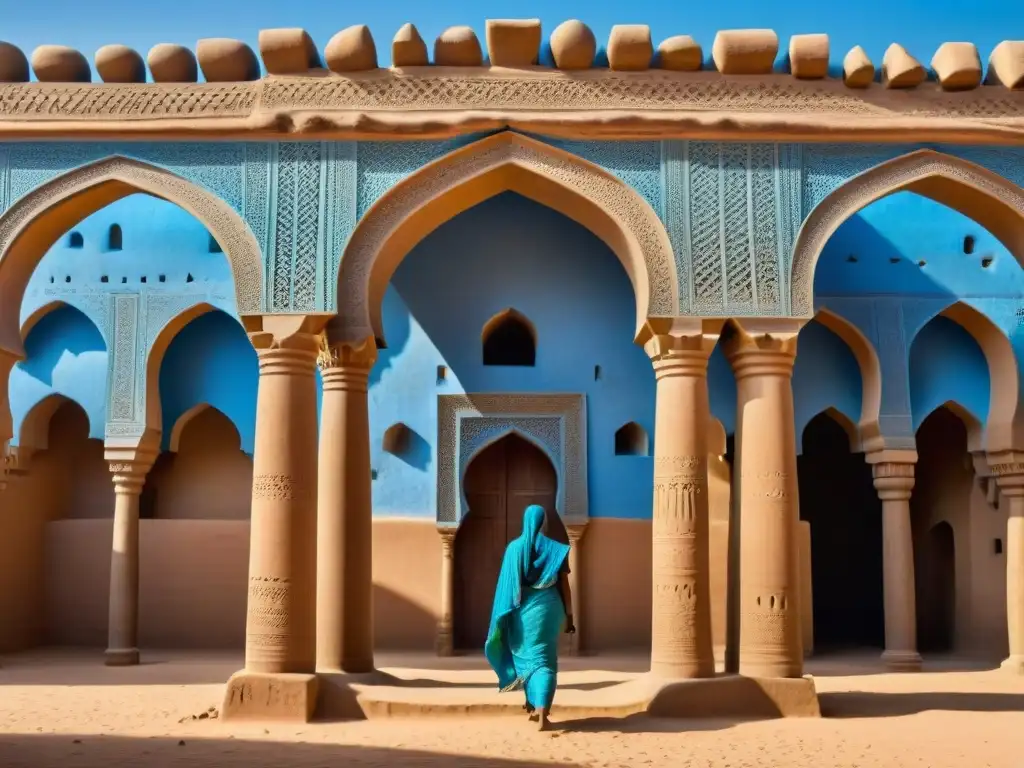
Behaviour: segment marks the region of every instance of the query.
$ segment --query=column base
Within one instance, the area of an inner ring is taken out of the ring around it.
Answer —
[[[1024,655],[1011,655],[1001,663],[1001,669],[1010,673],[1024,676]]]
[[[798,659],[790,661],[769,662],[743,661],[743,652],[741,651],[738,675],[745,677],[763,679],[798,679],[804,677],[803,666],[803,655],[802,650]]]
[[[140,661],[140,653],[138,648],[127,648],[123,649],[106,649],[104,662],[106,666],[118,667],[139,665]]]
[[[260,673],[243,670],[232,675],[227,684],[220,716],[224,720],[267,720],[308,723],[316,713],[319,688],[318,679],[315,674],[294,673]]]
[[[890,651],[886,650],[881,655],[881,659],[888,669],[895,672],[916,672],[921,670],[922,664],[922,659],[919,653],[915,651]]]

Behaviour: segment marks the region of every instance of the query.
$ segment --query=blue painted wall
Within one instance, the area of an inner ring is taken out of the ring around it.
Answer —
[[[15,366],[11,374],[9,393],[14,432],[13,444],[18,444],[22,423],[36,405],[50,395],[62,395],[78,403],[89,417],[89,437],[103,439],[106,409],[107,350],[103,337],[93,322],[80,311],[70,306],[61,306],[46,315],[32,328],[25,341],[26,359]]]
[[[840,226],[823,250],[816,269],[814,285],[816,295],[831,296],[882,294],[945,296],[978,296],[1019,298],[1024,292],[1024,273],[1012,255],[989,232],[955,210],[910,192],[899,192],[869,205]],[[975,238],[973,253],[964,253],[964,237]],[[982,266],[986,258],[992,259],[989,267]]]
[[[802,452],[803,433],[807,425],[813,418],[826,409],[833,408],[855,424],[859,423],[862,403],[862,379],[859,366],[849,347],[829,329],[813,320],[802,329],[798,339],[798,348],[792,381],[794,401],[795,421],[798,454]]]
[[[915,432],[931,412],[948,401],[954,401],[968,411],[983,425],[987,420],[990,394],[990,379],[986,358],[974,338],[958,324],[944,317],[935,317],[917,335],[910,350],[910,384],[913,427]]]

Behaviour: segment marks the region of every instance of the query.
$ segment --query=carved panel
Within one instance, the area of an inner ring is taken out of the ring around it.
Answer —
[[[136,397],[138,372],[136,349],[140,298],[137,294],[116,294],[109,297],[113,327],[111,353],[108,357],[109,376],[108,397],[108,423],[134,423],[139,422]]]
[[[800,219],[799,194],[800,148],[788,145],[665,141],[663,145],[664,185],[664,218],[673,247],[679,286],[681,314],[751,316],[771,316],[785,313],[782,300],[785,274],[780,267],[786,264]]]
[[[509,433],[519,433],[539,446],[552,460],[558,479],[558,512],[568,520],[585,519],[588,515],[587,489],[585,396],[581,395],[529,395],[525,394],[495,395],[470,394],[466,395],[440,395],[438,399],[437,496],[436,518],[439,524],[456,525],[466,512],[462,486],[462,478],[473,457],[489,444]]]

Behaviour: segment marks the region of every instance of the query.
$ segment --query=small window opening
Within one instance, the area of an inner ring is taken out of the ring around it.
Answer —
[[[76,231],[72,231],[69,235],[68,244],[69,248],[79,249],[84,247],[84,238],[82,234]]]
[[[919,267],[923,267],[926,266],[926,261],[922,259],[917,262]]]
[[[378,476],[378,473],[376,469],[371,469],[371,480],[373,481],[377,480]]]
[[[649,456],[649,440],[646,432],[637,422],[629,422],[618,429],[615,434],[615,456]]]
[[[890,257],[889,260],[890,264],[897,264],[902,260],[898,257]]]
[[[510,308],[493,317],[484,327],[482,335],[483,347],[483,365],[488,366],[518,366],[531,367],[535,365],[536,357],[536,339],[534,329],[527,318],[515,310]]]
[[[127,284],[128,280],[129,279],[125,276],[124,275],[121,279],[121,283],[123,284]]]
[[[142,276],[140,280],[141,283],[145,283],[147,282],[147,278],[146,276]]]
[[[71,281],[71,277],[70,275],[66,275],[65,278],[65,283],[70,283]]]
[[[51,275],[49,279],[49,281],[51,284],[55,283],[55,280],[54,276]]]
[[[194,277],[190,274],[192,273],[188,273],[186,279],[186,283],[190,283],[194,282]]]
[[[382,442],[382,446],[385,451],[397,456],[403,456],[407,454],[411,446],[412,440],[411,430],[404,424],[399,422],[392,425],[385,431]]]
[[[601,379],[602,372],[600,365],[594,365],[594,380],[597,381]]]
[[[100,279],[101,283],[108,283],[109,281],[109,276],[105,275],[102,275]]]
[[[1001,538],[995,538],[993,547],[994,549],[994,554],[999,555],[1003,553],[1003,543]]]
[[[855,255],[851,254],[847,256],[846,261],[849,263],[857,263],[858,259]]]
[[[447,375],[447,367],[444,365],[438,365],[436,371],[436,377],[437,383],[441,383],[446,381]]]
[[[161,273],[158,277],[158,281],[161,283],[165,283],[166,281],[166,275],[162,274]]]
[[[122,229],[117,223],[110,226],[108,233],[108,250],[113,251],[118,251],[122,250],[123,244],[123,236]]]
[[[210,233],[208,243],[208,252],[212,254],[213,253],[223,253],[222,249],[220,245],[214,236]]]
[[[981,264],[982,268],[987,268],[991,266],[994,260],[994,256],[986,256],[981,259]]]
[[[976,242],[975,237],[970,235],[966,235],[963,240],[963,254],[970,255],[974,253]]]

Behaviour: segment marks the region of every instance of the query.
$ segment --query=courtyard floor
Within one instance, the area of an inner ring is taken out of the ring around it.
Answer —
[[[953,659],[929,663],[921,674],[884,674],[875,654],[810,659],[807,670],[816,677],[823,718],[758,721],[660,721],[644,717],[566,722],[554,718],[551,733],[530,732],[521,717],[390,719],[297,726],[228,724],[202,715],[219,706],[225,679],[242,664],[239,656],[228,654],[145,653],[142,666],[108,670],[97,652],[47,650],[3,657],[0,672],[0,765],[4,768],[164,767],[177,766],[332,768],[336,766],[444,766],[448,768],[515,768],[529,766],[617,766],[810,767],[1024,768],[1024,678]],[[378,666],[399,677],[484,685],[489,681],[482,660],[380,655]],[[564,688],[586,690],[626,679],[642,671],[647,661],[640,657],[601,657],[566,660],[560,680]]]

